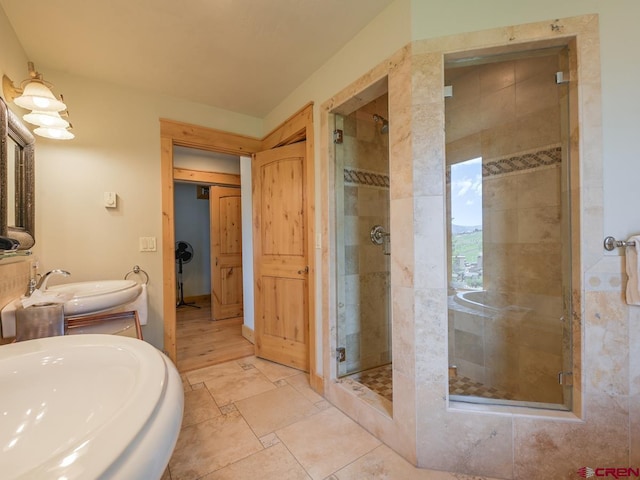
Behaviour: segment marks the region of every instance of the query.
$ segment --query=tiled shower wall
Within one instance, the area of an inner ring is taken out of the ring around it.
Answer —
[[[482,157],[484,303],[499,308],[497,312],[473,314],[449,309],[450,341],[450,361],[456,365],[460,375],[510,393],[515,399],[562,404],[562,389],[556,378],[562,367],[563,307],[562,296],[568,275],[562,271],[562,222],[568,222],[561,210],[562,149],[563,139],[560,122],[566,88],[556,84],[555,73],[561,69],[558,53],[479,65],[449,68],[445,72],[445,84],[453,86],[453,96],[445,100],[447,165]]]
[[[367,369],[391,362],[391,330],[389,310],[389,256],[384,253],[390,249],[390,245],[374,245],[370,239],[370,230],[375,225],[380,225],[389,232],[389,180],[388,135],[381,131],[381,124],[373,122],[373,113],[388,119],[387,96],[383,96],[347,116],[336,118],[336,128],[343,130],[343,143],[335,146],[336,162],[341,166],[337,181],[343,184],[338,193],[343,214],[339,220],[338,238],[345,261],[340,265],[338,282],[342,299],[338,306],[338,345],[346,348],[346,361],[339,364],[339,375]]]

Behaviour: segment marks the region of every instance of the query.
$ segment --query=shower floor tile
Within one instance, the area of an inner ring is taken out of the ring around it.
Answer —
[[[379,395],[385,398],[391,402],[393,397],[392,372],[392,364],[388,364],[382,366],[356,373],[347,377],[365,386]]]
[[[456,395],[473,396],[492,399],[513,400],[514,396],[504,391],[474,381],[467,377],[460,376],[449,380],[449,391],[450,395]]]
[[[366,387],[386,399],[392,402],[393,395],[392,364],[388,364],[382,366],[356,373],[346,377]],[[463,376],[459,376],[449,380],[449,391],[450,395],[454,395],[473,396],[492,399],[512,400],[516,399],[514,395],[502,390],[485,385]]]

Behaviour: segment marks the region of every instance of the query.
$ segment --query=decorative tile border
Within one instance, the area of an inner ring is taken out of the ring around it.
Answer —
[[[351,185],[362,185],[389,188],[389,175],[385,175],[368,171],[353,169],[348,169],[344,168],[344,183]]]
[[[540,150],[523,153],[516,155],[506,156],[500,159],[483,162],[482,167],[482,174],[483,178],[502,175],[516,172],[535,169],[537,168],[560,164],[562,160],[562,147],[559,145]],[[447,184],[451,181],[449,168],[447,168],[446,177]]]
[[[483,163],[482,168],[482,173],[483,177],[498,175],[537,168],[561,163],[562,159],[562,153],[560,145],[546,149],[522,154],[515,156],[511,156],[496,160]]]

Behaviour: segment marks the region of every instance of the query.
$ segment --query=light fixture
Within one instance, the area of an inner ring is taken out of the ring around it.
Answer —
[[[58,99],[51,91],[53,85],[43,80],[42,75],[36,71],[32,62],[28,62],[29,78],[21,82],[20,87],[16,87],[7,75],[3,75],[3,92],[7,101],[12,101],[18,106],[32,111],[22,117],[26,121],[39,127],[34,130],[35,134],[48,138],[57,139],[71,139],[75,137],[68,129],[71,124],[60,115],[68,116],[67,108],[62,98]]]
[[[29,123],[41,127],[68,128],[70,125],[68,121],[62,118],[58,112],[51,112],[35,110],[23,116],[23,119]]]
[[[69,140],[75,138],[75,135],[65,128],[45,127],[39,127],[34,129],[34,133],[40,136],[52,139],[61,140]]]

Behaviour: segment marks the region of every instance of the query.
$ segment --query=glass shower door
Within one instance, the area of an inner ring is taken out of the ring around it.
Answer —
[[[556,74],[566,66],[567,50],[556,48],[502,57],[489,55],[486,59],[455,60],[445,68],[445,84],[452,87],[453,95],[445,99],[449,276],[448,320],[449,328],[450,397],[457,400],[487,403],[524,403],[553,408],[567,408],[571,400],[571,248],[572,230],[569,180],[570,166],[568,126],[569,110],[567,87]]]
[[[342,141],[335,144],[336,176],[337,318],[338,376],[343,376],[391,363],[390,278],[390,252],[392,236],[389,231],[389,174],[387,94],[347,115],[335,115],[336,129],[342,132]]]

